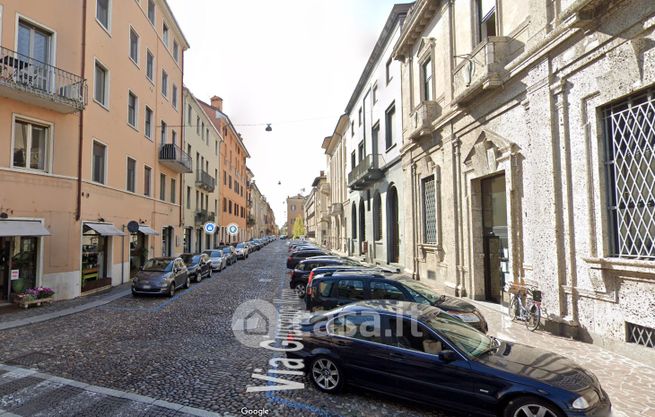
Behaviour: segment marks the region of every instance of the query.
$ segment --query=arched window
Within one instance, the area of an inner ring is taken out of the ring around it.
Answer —
[[[374,240],[382,240],[382,210],[381,197],[379,193],[380,192],[376,192],[374,196],[373,205],[373,224]]]
[[[357,239],[357,210],[356,203],[353,202],[352,207],[352,220],[351,224],[352,226],[352,237],[353,239]]]

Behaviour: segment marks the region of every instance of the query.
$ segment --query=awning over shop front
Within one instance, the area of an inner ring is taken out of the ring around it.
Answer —
[[[49,236],[50,232],[44,227],[42,223],[38,221],[16,220],[0,220],[0,237],[19,236]]]
[[[140,232],[146,235],[158,236],[160,234],[155,231],[155,230],[148,226],[143,225],[139,225],[139,232]]]
[[[84,223],[84,225],[90,228],[99,234],[103,236],[124,236],[124,232],[123,232],[111,224],[95,223]]]

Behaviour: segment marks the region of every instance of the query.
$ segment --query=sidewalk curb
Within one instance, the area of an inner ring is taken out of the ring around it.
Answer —
[[[77,313],[107,304],[119,298],[121,298],[131,293],[131,289],[127,289],[121,290],[94,301],[73,307],[50,313],[47,313],[27,318],[4,322],[0,322],[0,331],[34,324]]]

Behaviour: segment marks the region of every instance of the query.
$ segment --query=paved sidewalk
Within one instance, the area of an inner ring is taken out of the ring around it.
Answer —
[[[0,330],[10,329],[40,322],[76,313],[103,305],[125,296],[131,293],[131,283],[126,283],[119,286],[113,287],[108,291],[88,296],[80,297],[70,300],[59,301],[39,307],[31,307],[27,309],[21,309],[15,306],[0,307]]]
[[[508,315],[491,306],[467,299],[479,306],[489,325],[489,334],[505,340],[512,341],[551,351],[568,357],[594,373],[599,379],[603,387],[607,392],[612,402],[615,417],[655,417],[655,364],[651,367],[597,346],[566,338],[556,336],[544,331],[531,332],[526,329],[523,323],[513,322],[509,319]]]

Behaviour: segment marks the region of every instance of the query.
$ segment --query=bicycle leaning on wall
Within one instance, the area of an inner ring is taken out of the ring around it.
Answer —
[[[514,321],[523,321],[527,329],[534,332],[540,326],[541,316],[541,310],[542,292],[533,287],[521,284],[509,284],[508,291],[512,297],[509,306],[509,316]]]

